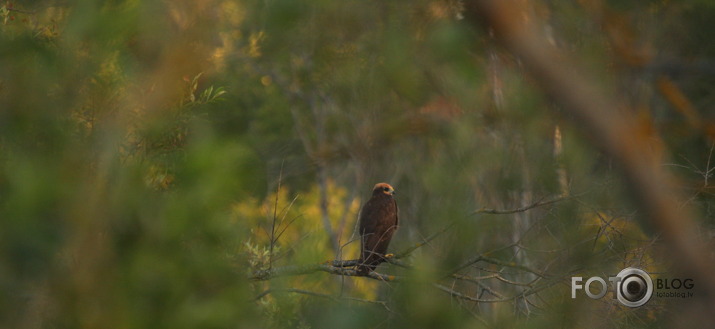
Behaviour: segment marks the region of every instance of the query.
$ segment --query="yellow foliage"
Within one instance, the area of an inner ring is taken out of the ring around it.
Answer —
[[[236,221],[240,221],[253,228],[253,240],[260,244],[270,244],[272,230],[276,243],[283,246],[288,245],[300,249],[309,248],[313,249],[312,254],[321,257],[313,260],[317,262],[335,258],[334,251],[330,250],[329,237],[323,222],[319,186],[313,186],[310,190],[303,194],[291,192],[289,188],[282,187],[278,192],[270,193],[262,200],[250,198],[235,202],[232,206],[232,216]],[[360,200],[356,199],[347,202],[348,194],[347,190],[330,182],[327,187],[327,214],[333,231],[341,230],[336,233],[342,245],[346,245],[342,253],[349,257],[357,256],[357,243],[348,243],[352,235],[357,218]]]
[[[282,187],[279,191],[269,194],[262,200],[250,198],[234,202],[231,211],[233,220],[252,228],[251,250],[245,250],[254,258],[263,258],[254,250],[270,250],[271,234],[275,241],[273,257],[273,266],[316,264],[335,259],[356,259],[359,255],[359,241],[354,231],[361,202],[358,197],[351,199],[348,190],[329,181],[327,185],[327,214],[333,231],[335,231],[341,246],[341,257],[332,248],[322,218],[320,187],[315,185],[305,193],[290,192],[290,188]],[[379,282],[365,278],[342,278],[320,273],[316,273],[312,275],[287,278],[287,286],[333,295],[345,288],[350,288],[349,295],[354,297],[369,298],[375,297]],[[270,286],[274,281],[261,283]]]
[[[259,32],[251,34],[249,38],[249,43],[250,45],[248,51],[249,56],[254,57],[259,57],[262,55],[260,43],[263,39],[265,35],[263,31],[259,31]]]
[[[218,72],[225,68],[225,64],[226,55],[234,53],[236,51],[235,46],[237,40],[241,39],[242,35],[240,31],[240,25],[244,22],[246,15],[246,10],[241,4],[231,1],[224,1],[219,4],[220,10],[216,12],[220,16],[218,21],[225,25],[225,31],[218,32],[218,35],[221,41],[221,46],[215,48],[211,56],[213,61],[214,67]]]

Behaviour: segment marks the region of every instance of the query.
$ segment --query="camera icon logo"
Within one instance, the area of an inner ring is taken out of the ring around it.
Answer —
[[[649,301],[653,293],[654,286],[653,282],[648,273],[640,269],[628,267],[618,273],[616,277],[621,279],[616,281],[616,292],[617,298],[624,306],[633,307],[638,307],[643,305]]]

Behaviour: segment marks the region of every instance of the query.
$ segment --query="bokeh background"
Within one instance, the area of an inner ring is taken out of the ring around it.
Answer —
[[[570,276],[611,276],[627,266],[641,267],[656,277],[688,277],[659,226],[652,223],[637,196],[643,193],[623,175],[621,164],[599,145],[598,132],[584,133],[584,126],[529,70],[522,57],[501,46],[504,34],[466,0],[368,1],[233,0],[1,1],[0,11],[0,328],[349,328],[612,327],[650,328],[712,325],[712,294],[696,279],[694,299],[655,298],[636,310],[620,305],[609,291],[604,299],[570,298]],[[667,188],[695,226],[690,238],[704,245],[702,263],[711,263],[715,223],[712,175],[714,166],[715,3],[703,0],[659,1],[541,1],[509,0],[513,21],[532,24],[535,33],[562,56],[552,60],[566,72],[597,87],[634,119],[631,131],[646,138],[639,151],[653,155],[659,169],[676,180]],[[375,183],[384,181],[395,186],[402,224],[390,247],[398,259],[377,269],[394,281],[356,276],[324,262],[357,258],[356,214]]]

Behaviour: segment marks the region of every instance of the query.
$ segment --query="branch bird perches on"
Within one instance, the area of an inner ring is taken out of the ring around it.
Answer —
[[[361,260],[355,259],[353,260],[331,260],[324,263],[300,265],[292,265],[280,267],[272,267],[267,269],[255,271],[249,275],[249,279],[253,281],[265,281],[277,277],[303,275],[318,272],[325,272],[331,274],[345,276],[363,276],[358,274],[356,270],[351,268],[357,266]],[[400,260],[406,257],[419,248],[425,245],[447,231],[455,225],[458,221],[452,221],[442,229],[436,232],[417,243],[397,253],[392,257],[387,258],[387,262],[399,266],[408,268],[412,266]],[[572,197],[561,196],[556,198],[548,200],[540,200],[526,206],[508,210],[502,210],[483,208],[474,211],[469,215],[488,214],[502,215],[523,212],[543,206],[550,205]],[[475,258],[470,260],[471,264],[481,261],[497,265],[516,268],[530,272],[542,277],[547,275],[535,269],[530,269],[515,263],[502,261],[497,259],[491,258],[486,255],[479,255]],[[364,276],[368,278],[387,282],[400,280],[403,278],[392,275],[381,274],[376,272],[372,272]],[[463,267],[453,270],[454,273]]]
[[[529,304],[527,298],[565,280],[565,276],[553,276],[543,271],[512,262],[489,257],[489,253],[476,255],[442,277],[471,282],[476,281],[478,285],[491,293],[496,298],[488,298],[476,297],[457,291],[438,282],[431,283],[432,287],[444,292],[451,297],[471,302],[495,303],[508,302],[522,299]],[[378,273],[374,271],[364,274],[358,272],[356,268],[361,262],[360,258],[351,260],[332,260],[319,264],[293,265],[278,267],[271,267],[251,273],[248,278],[253,281],[265,281],[280,277],[305,275],[318,272],[324,272],[335,275],[346,276],[360,276],[375,280],[386,282],[398,282],[410,280],[410,278]],[[467,267],[480,262],[486,263],[506,268],[510,268],[534,274],[537,278],[530,282],[524,283],[507,280],[497,273],[488,277],[474,278],[456,274]],[[421,241],[387,258],[387,262],[401,267],[412,268],[410,264],[401,261],[419,248],[427,244],[453,227],[458,221],[454,220]],[[294,293],[337,300],[347,300],[380,305],[391,312],[386,301],[378,300],[368,300],[342,296],[336,296],[294,288],[278,291],[269,288],[256,296],[253,301],[259,300],[270,294],[281,292]],[[488,214],[501,215],[511,214],[528,211],[535,208],[553,204],[572,197],[561,196],[550,200],[540,200],[528,205],[514,209],[502,210],[483,208],[474,211],[470,215]],[[523,291],[511,296],[504,296],[485,286],[480,280],[495,278],[505,283],[525,287]]]

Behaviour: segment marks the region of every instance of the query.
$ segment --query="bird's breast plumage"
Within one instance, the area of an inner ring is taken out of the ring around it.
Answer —
[[[358,272],[362,274],[366,274],[375,269],[378,264],[385,261],[384,256],[394,233],[398,227],[398,210],[396,202],[390,193],[394,191],[390,188],[384,192],[391,192],[385,193],[377,188],[382,188],[379,183],[374,190],[372,197],[368,200],[362,208],[359,218],[359,228],[361,239],[361,264],[358,268]]]

